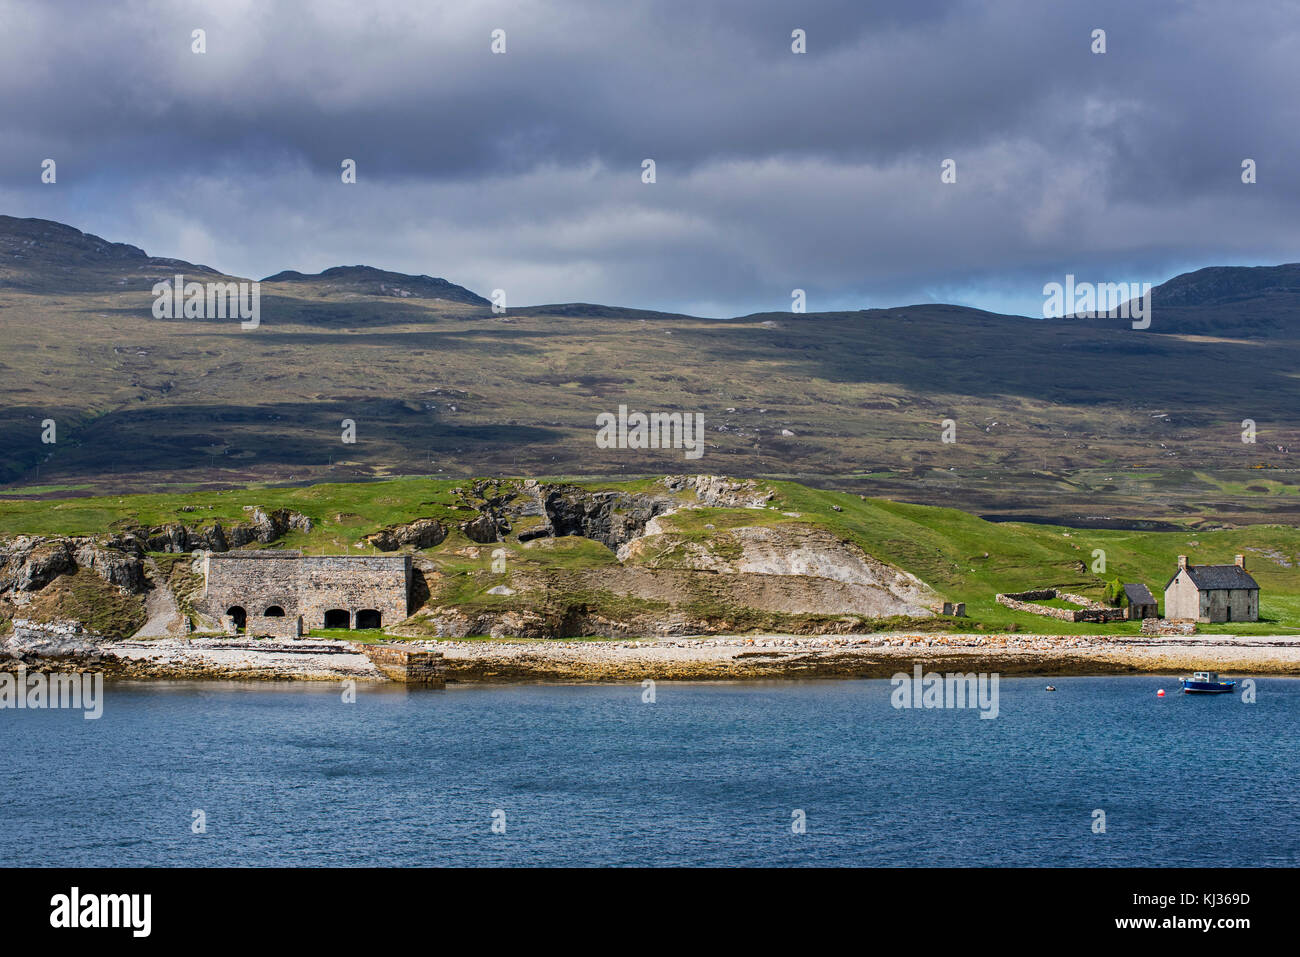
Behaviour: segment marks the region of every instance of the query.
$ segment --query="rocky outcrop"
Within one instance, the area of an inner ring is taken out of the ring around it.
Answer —
[[[110,539],[21,537],[0,546],[0,618],[50,622],[75,619],[112,637],[123,637],[137,630],[144,622],[145,595],[154,593],[146,569],[147,558],[137,538],[116,535]]]
[[[630,493],[618,491],[591,491],[575,485],[541,483],[530,479],[522,483],[480,481],[468,488],[457,490],[464,506],[480,512],[475,519],[461,523],[460,529],[472,541],[485,544],[502,540],[514,530],[516,524],[528,524],[515,536],[520,541],[576,535],[598,541],[612,549],[641,533],[649,519],[670,510],[680,504],[672,494]]]
[[[459,528],[473,541],[485,544],[505,539],[518,526],[522,526],[515,536],[521,543],[543,538],[578,536],[598,541],[612,550],[644,534],[650,520],[683,507],[760,508],[773,499],[775,492],[754,481],[735,481],[716,476],[665,476],[658,490],[637,493],[614,490],[593,491],[576,485],[548,483],[528,480],[521,483],[482,480],[456,490],[463,507],[480,512],[476,519],[462,523]],[[683,497],[694,492],[694,499]]]
[[[394,551],[404,546],[409,546],[419,549],[434,547],[442,543],[446,538],[448,530],[444,524],[434,519],[422,518],[406,524],[389,527],[367,536],[364,541],[382,551]]]
[[[34,592],[43,588],[58,576],[75,570],[75,561],[68,543],[62,540],[24,539],[17,541],[0,553],[0,592]]]
[[[506,511],[517,516],[534,515],[543,517],[545,521],[519,534],[519,540],[576,535],[598,541],[614,550],[645,533],[649,522],[682,507],[762,508],[775,494],[753,481],[733,481],[717,476],[691,476],[668,476],[660,482],[663,492],[592,491],[573,485],[545,485],[534,482],[525,483],[521,490],[526,504],[512,504]],[[694,492],[695,502],[681,500],[682,492]]]
[[[433,637],[443,640],[478,635],[488,635],[494,638],[520,638],[534,640],[575,637],[631,638],[651,636],[667,637],[702,633],[709,630],[708,622],[701,618],[689,618],[684,615],[616,617],[578,606],[561,610],[532,608],[514,610],[469,612],[456,608],[437,608],[417,617],[411,624],[392,630],[396,634]]]
[[[678,532],[672,516],[696,509],[769,509],[776,493],[761,483],[703,476],[669,476],[646,490],[592,489],[570,484],[536,482],[478,482],[458,490],[462,505],[480,513],[460,528],[474,542],[489,544],[511,535],[527,549],[561,547],[560,539],[579,537],[600,543],[617,554],[617,563],[567,569],[514,563],[507,582],[485,571],[480,597],[466,602],[464,582],[429,578],[429,602],[408,624],[410,634],[445,638],[484,634],[498,637],[549,638],[590,635],[614,638],[780,629],[798,633],[839,633],[870,629],[880,621],[918,623],[932,620],[936,594],[918,578],[868,556],[860,547],[816,526],[792,522],[717,529],[700,536],[697,519],[684,523]]]
[[[807,583],[841,583],[871,596],[866,608],[854,601],[855,607],[827,607],[826,611],[852,611],[856,614],[926,616],[936,593],[916,576],[873,558],[860,548],[812,525],[752,525],[716,532],[704,541],[687,540],[655,525],[646,531],[655,532],[619,547],[620,562],[640,563],[647,567],[712,572],[722,575],[785,577]]]
[[[499,540],[500,531],[499,520],[488,512],[484,512],[474,520],[461,523],[459,527],[463,534],[472,541],[482,544],[492,543]]]
[[[704,507],[749,508],[763,508],[776,497],[774,491],[764,487],[754,480],[731,480],[720,476],[704,475],[682,476],[666,476],[662,484],[670,491],[694,491],[698,504]]]
[[[617,491],[595,492],[562,487],[549,490],[544,495],[543,506],[552,535],[556,537],[575,535],[598,541],[612,549],[642,534],[647,523],[656,516],[671,510],[677,504],[672,498],[642,494],[631,494]]]
[[[144,566],[143,552],[137,540],[121,537],[100,541],[89,538],[60,538],[20,537],[0,548],[0,597],[10,594],[38,592],[62,575],[75,573],[80,567],[91,570],[106,582],[118,586],[123,592],[140,593],[148,587]]]
[[[219,522],[207,527],[189,526],[179,523],[133,528],[126,533],[140,540],[145,550],[156,552],[186,552],[202,550],[221,552],[254,544],[270,544],[293,530],[308,532],[314,527],[311,520],[301,513],[287,509],[265,510],[259,507],[249,507],[251,521],[224,526]]]
[[[431,578],[429,603],[395,633],[446,639],[478,635],[532,639],[595,636],[615,638],[777,631],[799,634],[843,634],[887,627],[926,628],[943,625],[930,610],[938,596],[919,578],[867,555],[861,548],[819,527],[793,522],[715,530],[701,537],[692,519],[689,532],[677,532],[671,512],[646,519],[640,514],[625,527],[605,522],[612,513],[602,510],[609,498],[577,498],[572,525],[556,524],[608,544],[644,521],[644,533],[617,546],[618,562],[572,567],[512,562],[506,581],[486,567],[476,573],[483,589],[469,600],[463,578]],[[559,538],[528,541],[524,551],[564,548]],[[564,517],[550,496],[560,489],[545,489],[550,515]]]
[[[42,623],[15,618],[12,631],[0,644],[0,659],[5,657],[18,662],[40,662],[75,659],[84,664],[94,664],[100,660],[101,646],[107,639],[88,631],[77,621],[57,621]]]
[[[787,613],[851,614],[872,617],[905,616],[928,617],[936,596],[929,586],[913,575],[875,559],[851,542],[846,542],[822,529],[807,525],[747,526],[717,531],[704,540],[683,537],[656,521],[647,526],[647,534],[620,547],[617,554],[623,564],[680,572],[706,572],[717,576],[736,597],[736,601],[766,610]]]
[[[136,594],[144,592],[149,586],[146,575],[144,556],[128,544],[105,546],[89,542],[79,546],[73,554],[76,566],[94,571],[100,578],[128,593]]]

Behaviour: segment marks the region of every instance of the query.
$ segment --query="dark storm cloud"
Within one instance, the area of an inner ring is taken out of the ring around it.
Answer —
[[[5,90],[0,148],[0,204],[6,212],[60,219],[111,238],[249,275],[358,262],[444,276],[482,291],[506,287],[513,303],[578,299],[729,314],[788,305],[791,288],[807,288],[812,309],[949,298],[1032,310],[1042,284],[1068,270],[1105,280],[1161,280],[1176,268],[1220,262],[1293,261],[1300,137],[1294,88],[1300,75],[1300,21],[1295,4],[956,2],[565,2],[528,4],[160,3],[0,3],[0,80]],[[39,186],[39,161],[58,159],[59,184]],[[360,183],[339,183],[342,158],[358,161]],[[1242,158],[1259,162],[1259,184],[1240,183]],[[957,160],[958,184],[940,184],[940,161]],[[491,55],[488,35],[506,29],[508,53]],[[790,52],[792,29],[807,30],[808,54]],[[639,182],[644,157],[657,160],[658,183]],[[1090,32],[1106,29],[1108,53],[1090,53]],[[190,52],[192,29],[207,30],[207,54]]]

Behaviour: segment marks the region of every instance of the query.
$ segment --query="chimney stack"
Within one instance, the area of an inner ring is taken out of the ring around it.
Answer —
[[[1236,554],[1235,557],[1235,563],[1238,567],[1245,568],[1244,560],[1245,556],[1242,554]]]
[[[1179,555],[1177,558],[1178,569],[1186,569],[1188,566],[1187,555]]]

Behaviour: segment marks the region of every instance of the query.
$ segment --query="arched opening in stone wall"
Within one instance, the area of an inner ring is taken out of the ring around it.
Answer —
[[[285,617],[285,612],[283,607],[276,605],[271,605],[263,613],[264,617]]]
[[[324,619],[324,627],[329,628],[346,629],[350,628],[350,615],[349,611],[340,609],[330,609],[325,612]]]
[[[237,628],[242,630],[246,625],[247,615],[246,610],[241,606],[232,606],[226,610],[226,615],[234,619],[235,624]]]
[[[378,610],[370,609],[363,609],[356,612],[356,629],[377,629],[381,627],[381,614]]]

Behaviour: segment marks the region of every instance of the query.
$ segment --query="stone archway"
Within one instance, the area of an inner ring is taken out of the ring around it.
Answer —
[[[224,614],[233,619],[237,629],[242,630],[245,628],[247,620],[247,613],[245,608],[236,605],[228,608]]]
[[[356,629],[377,629],[381,627],[381,614],[378,610],[370,609],[363,609],[356,612]]]
[[[324,627],[328,629],[350,629],[351,625],[351,617],[350,612],[344,609],[331,609],[324,612]]]
[[[272,605],[267,607],[263,613],[263,617],[285,617],[285,611],[283,607],[278,605]]]

